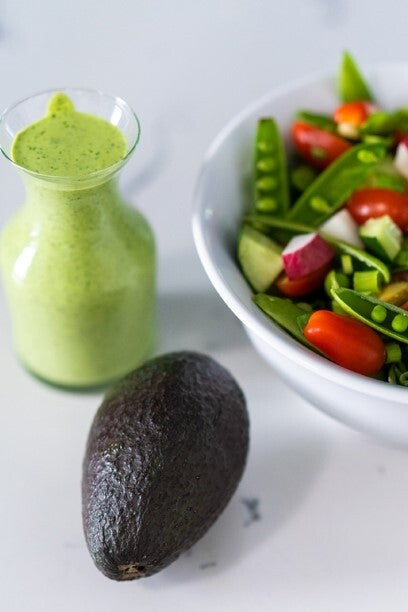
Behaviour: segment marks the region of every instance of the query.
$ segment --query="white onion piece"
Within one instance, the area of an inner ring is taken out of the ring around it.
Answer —
[[[335,239],[344,241],[358,248],[365,248],[359,236],[358,230],[358,226],[347,209],[344,208],[330,217],[321,227],[320,229]]]

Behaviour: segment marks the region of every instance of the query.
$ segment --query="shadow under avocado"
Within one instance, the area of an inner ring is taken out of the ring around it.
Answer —
[[[206,535],[190,550],[185,553],[173,564],[156,576],[142,581],[143,587],[157,589],[162,587],[167,589],[172,583],[206,580],[209,576],[221,574],[250,555],[252,550],[266,543],[273,547],[274,534],[299,511],[322,467],[327,451],[326,445],[315,438],[312,445],[308,436],[303,440],[295,440],[285,447],[279,439],[279,430],[274,441],[272,431],[270,441],[265,438],[262,446],[252,444],[248,463],[244,477],[237,491],[226,509]]]

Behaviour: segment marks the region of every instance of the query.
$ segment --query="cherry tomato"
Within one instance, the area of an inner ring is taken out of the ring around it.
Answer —
[[[400,306],[400,308],[401,308],[408,311],[408,301],[405,302],[405,303]]]
[[[336,109],[333,116],[335,122],[339,124],[347,124],[358,127],[367,120],[368,116],[375,110],[375,106],[371,103],[366,101],[355,101],[343,104]]]
[[[335,363],[345,368],[358,373],[369,376],[376,374],[384,364],[386,355],[384,343],[378,334],[372,329],[358,320],[327,310],[318,310],[311,315],[304,331],[305,338]]]
[[[315,127],[301,121],[297,121],[292,126],[292,137],[299,154],[315,167],[322,169],[328,166],[338,157],[352,146],[346,140],[336,135],[321,129]]]
[[[379,217],[388,214],[393,220],[404,232],[408,232],[408,195],[400,193],[390,189],[380,188],[365,188],[354,192],[347,203],[348,210],[356,222],[361,225],[371,218]]]
[[[325,278],[332,266],[330,261],[322,267],[307,275],[295,279],[291,279],[284,273],[279,276],[276,282],[276,285],[283,294],[288,297],[300,297],[313,292],[323,285],[323,283]]]

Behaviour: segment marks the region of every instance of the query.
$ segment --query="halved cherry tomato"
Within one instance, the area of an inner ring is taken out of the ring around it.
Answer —
[[[326,310],[314,311],[310,317],[304,331],[305,338],[335,363],[354,372],[369,376],[376,374],[384,364],[386,356],[385,346],[379,335],[372,329],[358,320]]]
[[[279,276],[276,282],[276,285],[283,294],[288,297],[300,297],[311,293],[323,285],[325,277],[332,267],[331,262],[328,262],[322,267],[307,275],[295,279],[291,279],[284,273]]]
[[[367,120],[368,116],[375,110],[375,106],[371,103],[366,101],[355,101],[343,104],[336,109],[333,116],[335,122],[339,124],[347,124],[358,127]]]
[[[326,167],[351,147],[350,143],[336,135],[321,129],[315,127],[301,121],[297,121],[292,126],[291,132],[294,143],[300,155],[317,168],[322,169]]]
[[[393,220],[404,232],[408,232],[408,194],[402,194],[391,189],[379,188],[365,188],[354,192],[347,203],[348,210],[356,222],[360,225],[364,223],[370,218],[380,217],[384,215],[389,215]]]
[[[405,302],[405,303],[400,306],[400,308],[401,308],[408,311],[408,301]]]

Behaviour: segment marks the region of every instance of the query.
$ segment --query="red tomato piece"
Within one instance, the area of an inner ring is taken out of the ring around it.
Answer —
[[[405,302],[405,303],[400,306],[400,308],[401,308],[408,311],[408,301]]]
[[[301,121],[297,121],[292,126],[291,134],[296,148],[301,156],[314,166],[320,169],[325,168],[352,146],[344,139],[336,135],[321,129],[315,127]]]
[[[402,231],[408,232],[408,194],[402,194],[394,190],[382,188],[365,188],[354,192],[347,203],[348,210],[356,222],[360,225],[364,223],[370,218],[380,217],[384,215],[389,215]]]
[[[325,277],[332,267],[331,261],[322,266],[322,267],[307,275],[295,279],[291,279],[284,273],[279,276],[276,282],[276,284],[282,294],[288,297],[300,297],[311,293],[323,285]]]
[[[372,103],[365,101],[355,101],[353,102],[345,103],[338,107],[334,113],[333,117],[335,122],[339,124],[343,123],[358,127],[365,122],[370,114],[376,110],[376,108]]]
[[[360,321],[328,310],[318,310],[311,315],[304,331],[305,338],[331,360],[335,363],[354,372],[364,375],[371,376],[377,373],[385,363],[386,353],[383,341],[375,331]]]

